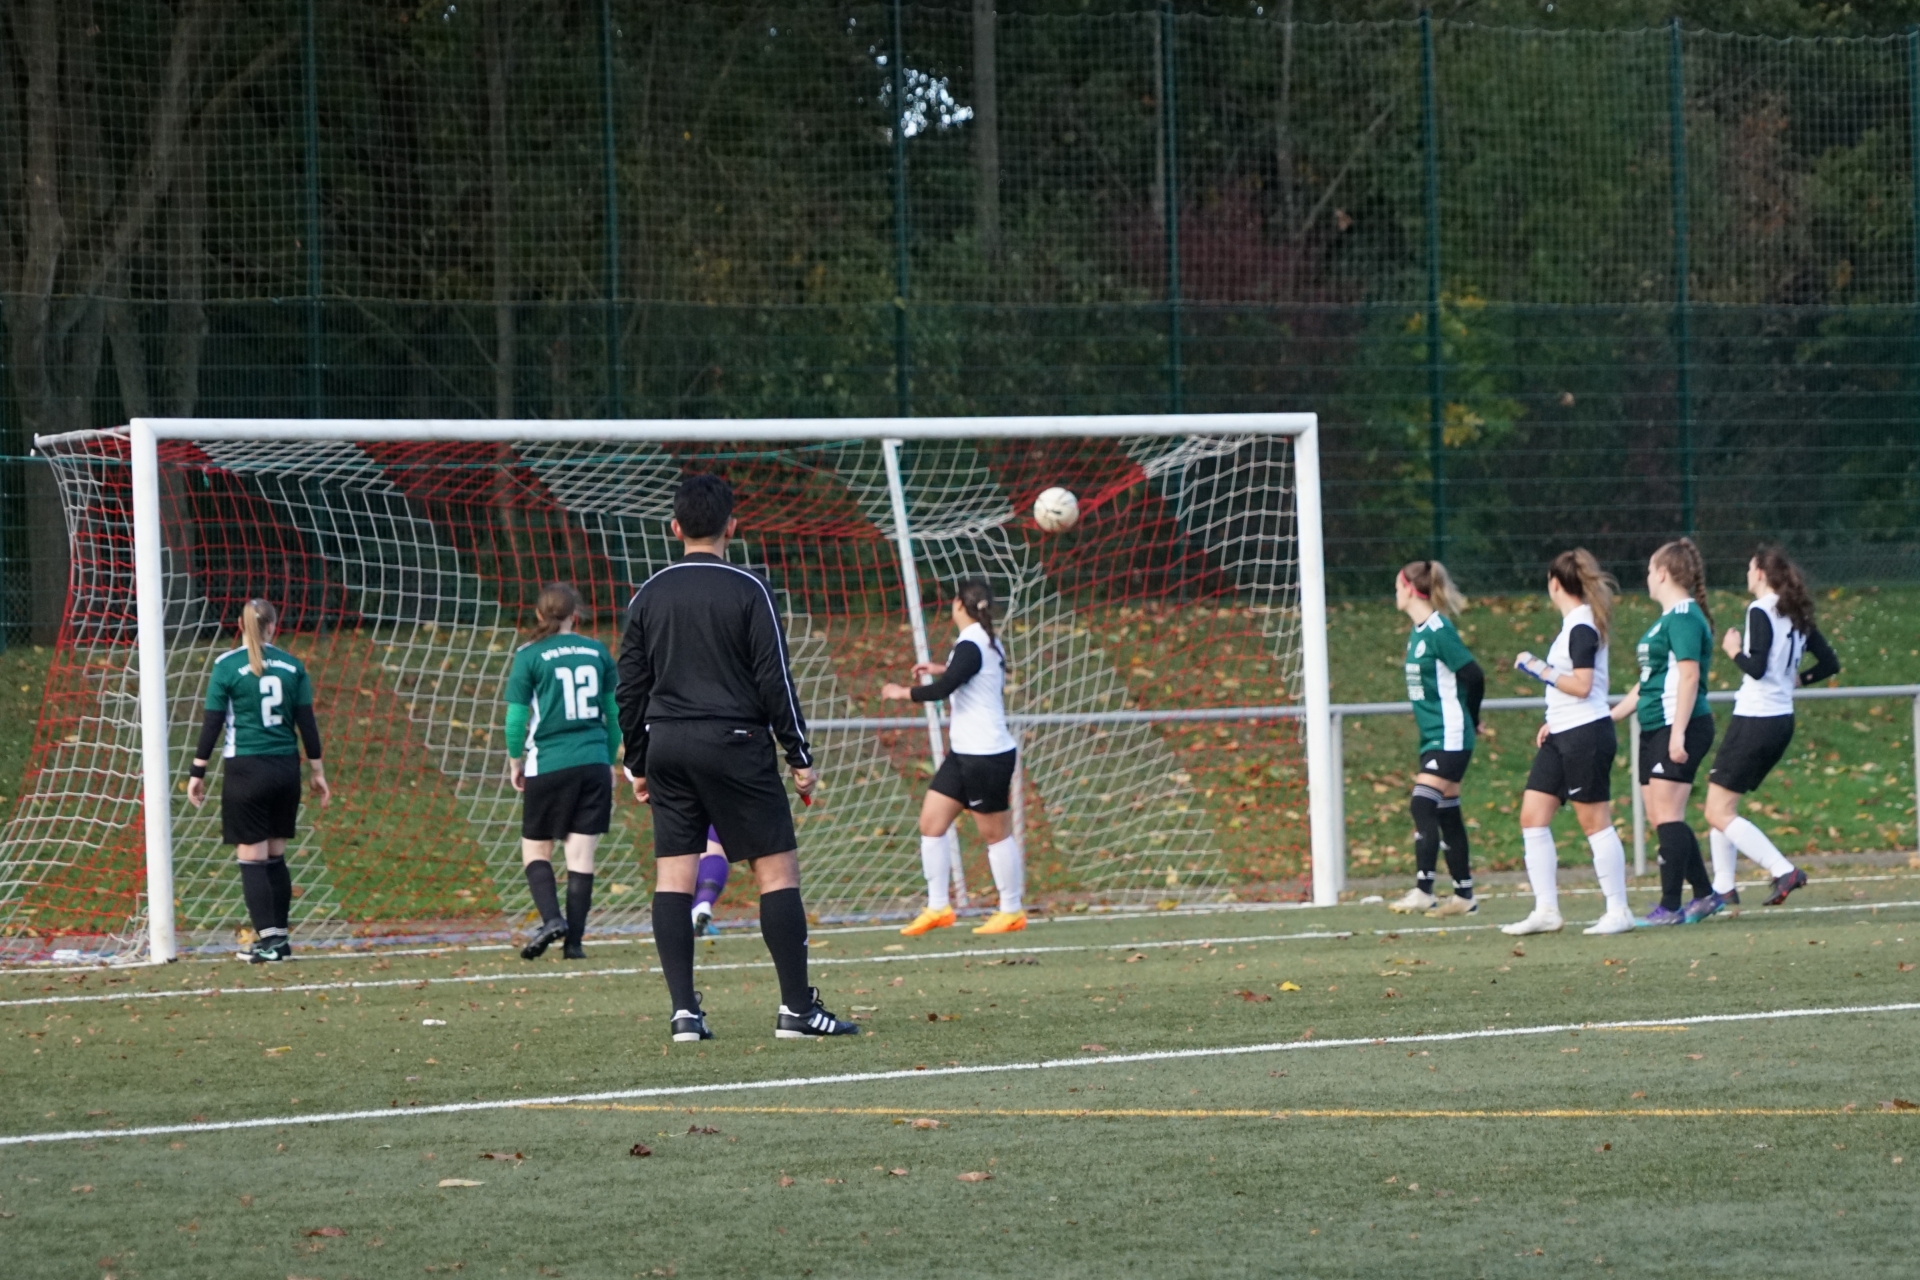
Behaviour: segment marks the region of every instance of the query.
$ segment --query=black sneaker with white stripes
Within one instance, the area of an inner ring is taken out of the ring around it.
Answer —
[[[797,1039],[859,1034],[860,1029],[856,1024],[840,1020],[822,1006],[817,987],[809,987],[809,1006],[803,1013],[794,1013],[784,1003],[780,1006],[776,1024],[776,1038]]]
[[[569,930],[565,919],[556,918],[543,921],[521,950],[522,959],[530,961],[542,956],[553,943],[564,938]]]
[[[693,1011],[676,1010],[671,1023],[672,1039],[676,1042],[694,1042],[713,1039],[714,1034],[706,1023],[699,992],[695,992]]]

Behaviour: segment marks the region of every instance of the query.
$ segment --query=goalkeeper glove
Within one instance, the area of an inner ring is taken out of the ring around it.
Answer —
[[[1515,658],[1515,669],[1547,685],[1551,686],[1555,684],[1560,674],[1544,660],[1524,651]]]

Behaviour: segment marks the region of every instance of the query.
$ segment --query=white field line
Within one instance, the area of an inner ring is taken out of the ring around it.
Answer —
[[[1033,917],[1029,928],[1147,919],[1188,918],[1284,911],[1321,910],[1309,902],[1207,903],[1161,910],[1157,908],[1106,910]],[[405,948],[312,949],[292,958],[296,961],[318,963],[405,957],[518,951],[520,943],[444,943]],[[141,971],[155,967],[142,960],[60,965],[32,962],[0,966],[0,976]],[[830,938],[857,934],[898,932],[896,923],[842,926],[812,930],[812,936]],[[1808,886],[1920,879],[1908,874],[1809,877]],[[638,935],[595,937],[596,947],[651,945],[651,933]],[[195,954],[180,957],[177,963],[208,965],[233,962],[234,952],[215,955]],[[1523,886],[1516,892],[1478,891],[1480,901],[1531,900],[1533,895]],[[732,941],[757,939],[758,930],[731,927],[707,941]],[[1561,886],[1560,896],[1597,896],[1601,891],[1597,887]],[[1737,883],[1736,887],[1771,888],[1765,878]],[[983,917],[991,913],[983,909],[961,915]],[[1629,887],[1649,891],[1655,886],[1634,884]],[[1348,907],[1363,905],[1357,901],[1339,904]]]
[[[553,970],[446,976],[251,986],[186,987],[154,991],[34,997],[0,1001],[0,1010],[22,1007],[219,996],[304,993],[532,981],[561,981],[640,975],[659,971],[644,965],[579,971]],[[809,967],[842,966],[1048,954],[1198,948],[1285,941],[1342,940],[1357,936],[1396,937],[1406,935],[1487,932],[1500,927],[1490,923],[1446,926],[1409,926],[1390,929],[1325,931],[1102,944],[986,947],[942,952],[885,954],[856,957],[809,956]],[[1876,911],[1886,909],[1920,907],[1920,900],[1772,908],[1764,919],[1794,914]],[[697,965],[697,973],[772,968],[770,960]]]
[[[1379,1037],[1289,1041],[967,1066],[890,1070],[714,1084],[669,1086],[519,1099],[501,1099],[398,1108],[371,1109],[126,1128],[56,1131],[0,1137],[0,1147],[57,1142],[236,1131],[250,1129],[540,1107],[602,1103],[732,1092],[866,1084],[897,1080],[1095,1067],[1384,1045],[1428,1044],[1542,1036],[1574,1031],[1685,1027],[1802,1018],[1920,1012],[1920,1001],[1872,1005],[1782,1009],[1761,1012],[1542,1025]]]

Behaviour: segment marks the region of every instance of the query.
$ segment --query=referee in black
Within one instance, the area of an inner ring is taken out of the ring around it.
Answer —
[[[731,861],[750,861],[760,894],[762,931],[782,988],[774,1035],[786,1039],[858,1034],[858,1027],[827,1012],[808,980],[806,912],[800,895],[796,832],[774,752],[777,739],[801,796],[810,795],[816,779],[773,592],[760,577],[725,561],[726,546],[736,531],[732,488],[719,476],[698,473],[684,478],[675,497],[672,533],[683,542],[686,555],[642,584],[628,607],[619,660],[618,710],[635,797],[652,807],[658,872],[651,924],[673,1007],[672,1036],[678,1043],[712,1039],[694,984],[695,937],[691,914],[698,862],[712,825]]]

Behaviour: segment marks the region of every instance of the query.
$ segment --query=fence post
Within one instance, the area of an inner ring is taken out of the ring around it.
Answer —
[[[611,0],[601,0],[601,58],[603,113],[603,165],[605,244],[603,314],[609,418],[618,419],[624,417],[620,359],[620,321],[618,305],[619,273],[619,237],[617,173],[615,139],[615,105],[613,71],[613,29],[611,17]]]
[[[1916,850],[1920,853],[1920,695],[1914,699],[1912,722],[1915,777],[1916,823]]]
[[[1172,0],[1162,0],[1160,16],[1161,30],[1161,82],[1163,149],[1165,160],[1165,180],[1163,186],[1163,213],[1167,283],[1169,412],[1183,413],[1182,325],[1178,219],[1179,215],[1176,110],[1176,63],[1174,49],[1175,30]]]
[[[1915,373],[1920,370],[1920,24],[1909,26],[1907,34],[1907,73],[1909,100],[1910,241],[1912,258],[1910,266],[1914,290],[1910,316],[1910,332],[1916,347],[1910,349],[1909,384],[1915,383]]]
[[[1689,239],[1682,30],[1677,15],[1669,22],[1670,155],[1676,301],[1674,321],[1682,522],[1685,534],[1692,537],[1696,530],[1693,441],[1693,410],[1690,381]]]
[[[1638,782],[1642,741],[1638,715],[1628,717],[1630,744],[1630,758],[1629,762],[1633,835],[1633,873],[1636,878],[1646,875],[1646,815],[1643,792]]]
[[[895,382],[897,415],[902,418],[911,416],[911,355],[907,308],[909,292],[909,236],[905,136],[906,114],[903,24],[901,0],[894,0],[892,7],[892,46],[891,69],[894,212],[896,251],[896,291],[893,301],[895,329]]]
[[[307,315],[308,416],[315,419],[324,416],[323,387],[322,258],[319,195],[319,153],[318,140],[317,29],[314,0],[305,0],[302,48],[304,161],[304,213],[307,267]]]
[[[1348,854],[1347,826],[1344,805],[1344,715],[1336,710],[1329,717],[1331,745],[1330,754],[1331,796],[1330,800],[1331,816],[1330,824],[1333,832],[1334,884],[1336,894],[1345,890],[1347,886]]]
[[[1427,277],[1427,359],[1432,522],[1432,559],[1444,559],[1447,527],[1444,445],[1444,383],[1443,378],[1440,292],[1441,288],[1438,168],[1437,94],[1431,11],[1423,8],[1420,17],[1422,118],[1422,136],[1424,164]]]

